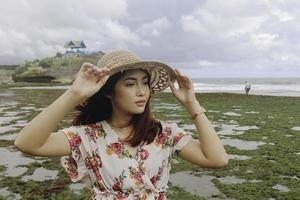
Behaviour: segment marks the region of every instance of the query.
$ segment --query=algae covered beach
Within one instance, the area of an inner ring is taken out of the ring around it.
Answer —
[[[240,94],[214,93],[197,94],[198,101],[206,108],[208,117],[212,122],[230,157],[229,165],[222,169],[206,169],[191,165],[178,157],[174,158],[169,182],[168,199],[260,199],[300,199],[300,97],[292,97],[258,96],[253,95],[247,96]],[[71,183],[60,164],[59,158],[30,157],[17,151],[13,146],[13,140],[20,129],[37,114],[54,101],[64,90],[60,89],[36,89],[32,88],[18,89],[9,87],[0,89],[0,199],[86,199],[90,198],[90,192],[79,183]],[[197,134],[188,114],[170,93],[164,93],[152,101],[152,106],[156,117],[164,120],[168,119],[178,123],[180,127],[192,133],[196,139]],[[58,125],[58,129],[70,125],[71,113]]]

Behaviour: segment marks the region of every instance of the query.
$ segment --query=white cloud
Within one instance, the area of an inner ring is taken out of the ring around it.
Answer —
[[[207,29],[205,27],[200,21],[200,20],[191,15],[186,15],[188,16],[182,16],[181,20],[180,20],[183,30],[187,32],[191,32],[197,34],[203,34],[207,33]]]
[[[130,31],[131,30],[127,27],[122,25],[117,21],[105,20],[102,27],[104,32],[108,38],[112,38],[111,39],[116,41],[116,42],[120,41],[127,42],[131,42],[134,44],[144,46],[150,46],[150,42],[149,44],[147,41],[140,39],[138,35]]]
[[[156,37],[160,36],[162,32],[170,28],[171,27],[171,23],[166,17],[162,17],[162,18],[157,19],[149,23],[146,23],[141,26],[138,30],[137,32],[142,35],[148,36],[146,35],[148,35]]]
[[[89,50],[104,50],[119,47],[126,48],[128,42],[138,46],[150,46],[150,43],[142,39],[127,26],[119,22],[120,19],[128,16],[126,0],[114,0],[110,1],[100,0],[86,0],[88,1],[72,0],[61,1],[55,0],[51,1],[25,0],[20,1],[14,0],[5,0],[0,8],[0,34],[2,42],[0,52],[0,64],[16,63],[20,63],[26,60],[52,56],[59,51],[63,51],[63,46],[67,40],[84,40],[88,45]]]
[[[277,17],[278,17],[279,21],[282,22],[293,20],[294,17],[290,14],[289,13],[276,8],[270,12]]]
[[[202,76],[206,74],[222,76],[222,74],[251,74],[256,75],[260,73],[269,75],[276,74],[275,70],[284,68],[286,74],[290,70],[292,75],[300,73],[299,63],[300,43],[300,12],[300,2],[296,0],[246,0],[242,1],[236,0],[214,0],[208,1],[200,0],[165,0],[163,3],[159,0],[146,1],[134,0],[89,0],[85,1],[77,0],[68,0],[64,1],[54,0],[2,0],[0,10],[0,36],[1,40],[0,53],[0,64],[15,63],[20,63],[26,60],[52,56],[58,51],[63,51],[63,44],[69,40],[85,40],[89,51],[100,50],[105,52],[119,48],[129,49],[136,52],[141,58],[161,61],[183,69],[197,69]]]
[[[281,44],[277,41],[275,40],[279,38],[280,37],[276,34],[262,33],[256,33],[258,34],[253,34],[251,38],[251,43],[259,49],[269,48],[273,48],[277,46],[281,46]]]
[[[269,70],[278,65],[290,65],[293,59],[293,64],[295,64],[295,59],[300,61],[296,56],[300,49],[294,45],[300,43],[299,37],[292,37],[300,33],[297,23],[295,19],[299,19],[299,13],[296,12],[296,6],[299,10],[300,4],[293,3],[293,7],[285,1],[270,2],[252,1],[239,1],[233,0],[227,1],[216,0],[212,1],[207,1],[203,4],[189,13],[182,15],[180,19],[180,23],[183,31],[195,40],[195,45],[192,49],[199,52],[198,45],[207,50],[202,52],[201,57],[202,59],[212,63],[217,62],[224,66],[229,66],[238,65],[246,70],[247,66],[260,66],[260,72],[264,69]],[[219,57],[211,56],[219,53]],[[193,64],[193,60],[189,63]],[[281,55],[285,58],[284,60]]]

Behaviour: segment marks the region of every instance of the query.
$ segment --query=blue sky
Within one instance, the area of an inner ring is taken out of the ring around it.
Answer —
[[[107,52],[117,49],[128,49],[133,51],[142,58],[164,62],[193,78],[200,77],[300,77],[299,57],[300,49],[300,2],[295,0],[286,1],[282,0],[184,0],[150,0],[108,0],[67,0],[63,1],[55,0],[5,0],[1,2],[0,13],[0,64],[18,64],[28,60],[52,56],[57,52],[64,52],[63,46],[67,40],[85,40],[89,51],[101,50]]]

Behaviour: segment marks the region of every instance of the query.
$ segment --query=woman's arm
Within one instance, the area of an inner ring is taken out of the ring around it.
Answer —
[[[199,137],[200,142],[194,139],[190,140],[181,150],[179,154],[182,158],[194,164],[204,167],[209,167],[214,168],[226,166],[228,162],[228,157],[222,144],[219,138],[211,124],[204,113],[202,113],[195,118],[194,121]],[[170,83],[170,87],[173,94],[180,102],[184,106],[191,116],[196,113],[201,113],[202,109],[195,95],[193,86],[192,82],[188,77],[183,75],[177,70],[175,70],[176,78],[180,89],[176,89],[172,82]]]
[[[65,115],[81,102],[81,99],[77,96],[69,89],[60,96],[60,97],[28,123],[20,132],[15,140],[14,145],[21,151],[33,155],[37,155],[40,150],[39,149],[46,143],[47,139],[52,145],[53,150],[48,145],[48,151],[55,151],[57,153],[66,154],[70,154],[70,149],[68,143],[68,139],[60,133],[53,133],[49,139],[51,133],[55,130],[59,122],[63,119]]]
[[[67,137],[61,132],[57,132],[53,133],[59,123],[69,111],[71,111],[76,106],[97,92],[105,83],[109,77],[107,68],[100,69],[92,64],[84,63],[78,73],[71,87],[49,106],[28,123],[20,132],[15,140],[14,145],[21,151],[32,155],[43,156],[57,156],[68,155],[70,152],[70,148]]]
[[[228,157],[223,146],[220,139],[216,133],[210,122],[204,113],[199,115],[193,120],[196,127],[197,132],[199,136],[199,141],[192,139],[188,144],[184,146],[179,155],[184,159],[192,163],[194,163],[200,166],[205,167],[215,168],[227,166],[228,162]],[[201,113],[202,109],[198,101],[192,103],[184,106],[191,115],[195,113]]]

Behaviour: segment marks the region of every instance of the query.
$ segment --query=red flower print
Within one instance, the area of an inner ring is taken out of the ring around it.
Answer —
[[[123,200],[128,199],[126,198],[130,195],[128,193],[118,192],[117,196],[116,194],[116,199],[119,200]]]
[[[75,160],[71,157],[70,156],[67,160],[68,171],[67,171],[70,178],[73,179],[77,177],[78,175],[77,164]]]
[[[124,183],[123,183],[125,178],[127,177],[124,175],[125,171],[124,169],[122,172],[123,173],[118,176],[120,177],[116,177],[114,178],[116,182],[114,184],[112,187],[114,191],[122,191],[121,189]]]
[[[99,138],[98,137],[97,129],[92,128],[88,126],[89,127],[85,128],[85,131],[89,138],[95,142],[97,142],[95,141]]]
[[[159,135],[156,141],[160,144],[165,144],[167,137],[165,133],[163,132],[160,134]]]
[[[155,176],[153,176],[150,180],[155,187],[157,179],[157,178],[156,174]]]
[[[174,141],[174,145],[175,145],[180,141],[183,136],[183,133],[180,133],[176,134]]]
[[[113,186],[114,187],[112,187],[114,191],[119,191],[121,188],[121,183],[120,182],[116,182]]]
[[[97,153],[93,152],[92,156],[87,156],[85,159],[85,163],[88,169],[94,169],[101,168],[102,166],[102,162],[100,157]]]
[[[112,144],[111,145],[111,146],[115,154],[120,155],[122,152],[122,147],[120,143],[116,142]]]
[[[147,150],[143,149],[141,153],[141,158],[142,160],[146,160],[149,156],[149,152]]]
[[[139,182],[142,182],[142,176],[140,171],[137,171],[135,175],[134,174],[134,178],[137,182],[141,183]]]
[[[72,147],[77,147],[81,144],[81,140],[80,136],[77,135],[73,137],[70,141],[71,148]]]
[[[172,130],[171,127],[165,127],[164,132],[165,132],[169,135],[170,135]]]
[[[135,184],[138,186],[142,183],[143,183],[142,177],[143,173],[144,172],[142,172],[138,169],[131,167],[129,167],[130,175],[130,177],[134,179],[135,180]]]
[[[156,139],[156,143],[160,144],[161,145],[166,145],[166,141],[167,142],[169,137],[171,134],[171,129],[170,127],[166,127],[157,137]]]
[[[97,182],[98,181],[102,181],[102,177],[99,171],[100,170],[93,169],[94,174],[95,174]],[[103,186],[100,185],[100,187],[103,187]],[[101,188],[103,189],[105,188]]]
[[[164,194],[163,192],[159,192],[159,196],[158,196],[157,200],[164,200],[165,199]]]
[[[101,168],[102,166],[102,162],[100,157],[97,153],[93,153],[94,159],[96,160],[97,164],[97,166]]]

